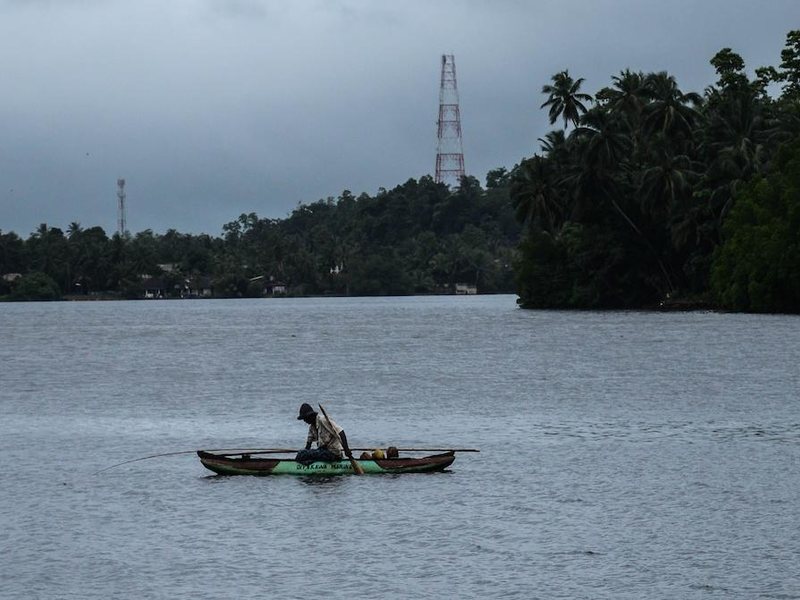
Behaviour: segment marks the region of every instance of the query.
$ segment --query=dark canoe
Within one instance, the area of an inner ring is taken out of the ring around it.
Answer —
[[[259,476],[284,474],[295,475],[340,475],[353,474],[353,469],[348,459],[335,462],[315,462],[305,466],[293,459],[283,458],[265,458],[253,457],[247,454],[237,455],[221,455],[199,450],[197,454],[204,467],[220,475],[254,475]],[[365,474],[392,474],[433,472],[442,471],[452,464],[456,455],[452,452],[416,458],[362,459],[357,460]]]

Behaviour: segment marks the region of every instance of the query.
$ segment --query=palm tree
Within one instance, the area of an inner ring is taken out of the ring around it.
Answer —
[[[522,162],[514,173],[510,189],[510,196],[518,222],[528,226],[537,225],[542,229],[550,233],[556,232],[563,222],[564,215],[563,192],[556,183],[550,159],[536,155]]]
[[[80,223],[74,221],[69,224],[67,231],[68,237],[72,241],[73,237],[80,234],[82,230]]]
[[[638,118],[647,101],[648,95],[645,85],[645,78],[642,72],[633,72],[627,69],[612,77],[613,86],[601,89],[597,94],[597,98],[605,103],[612,113],[620,113],[630,117]]]
[[[587,109],[584,103],[593,101],[592,96],[579,91],[584,79],[580,78],[574,81],[568,72],[568,69],[558,73],[552,77],[552,84],[544,85],[541,92],[548,95],[548,99],[539,108],[549,107],[549,115],[550,123],[554,124],[559,117],[563,118],[565,129],[570,122],[576,127],[581,116]]]
[[[563,130],[555,130],[547,133],[544,138],[539,138],[542,150],[550,161],[556,165],[563,165],[568,161],[570,154],[568,141]]]
[[[711,208],[717,216],[717,224],[720,229],[722,221],[732,206],[737,190],[742,183],[766,168],[772,150],[789,135],[767,111],[763,102],[759,99],[757,90],[745,90],[735,93],[724,94],[716,90],[710,90],[708,97],[708,107],[705,125],[701,132],[700,152],[705,156],[709,165],[703,183],[704,188],[710,191]]]
[[[629,156],[630,146],[630,139],[611,114],[598,107],[586,113],[582,118],[580,126],[575,129],[570,137],[580,142],[582,162],[587,169],[592,170],[603,176],[615,170],[619,170],[622,162]]]
[[[697,177],[697,173],[693,169],[692,161],[687,154],[672,154],[664,149],[666,143],[662,142],[661,148],[653,152],[648,166],[641,172],[639,186],[637,194],[644,213],[650,215],[655,221],[666,223],[666,217],[692,195],[692,186]]]
[[[580,167],[576,176],[572,178],[575,193],[577,210],[582,210],[581,204],[595,199],[608,202],[613,209],[649,249],[663,276],[666,291],[673,292],[674,288],[670,274],[653,242],[636,222],[623,203],[627,196],[624,189],[624,170],[627,164],[627,158],[630,154],[631,140],[619,126],[619,121],[600,107],[596,107],[583,116],[580,126],[572,134],[580,153]]]
[[[744,180],[762,169],[767,158],[765,153],[768,142],[777,141],[772,139],[775,133],[773,125],[764,113],[763,105],[752,90],[724,97],[713,91],[710,104],[714,107],[709,112],[704,134],[702,149],[708,151],[710,155],[734,163]]]
[[[649,93],[645,84],[646,79],[642,72],[633,72],[627,69],[612,78],[613,86],[604,88],[597,94],[597,98],[602,101],[604,107],[625,126],[632,143],[632,157],[638,157],[642,146],[642,138],[641,123],[643,110],[649,101]]]
[[[696,93],[692,92],[684,94],[679,88],[674,77],[665,72],[661,72],[648,75],[645,84],[652,101],[643,109],[643,124],[646,130],[650,133],[660,132],[669,135],[670,139],[676,139],[681,137],[690,138],[695,124],[699,116],[696,108],[702,104],[702,98]]]
[[[572,132],[570,139],[576,154],[571,175],[568,179],[576,201],[573,210],[577,216],[592,209],[597,200],[609,202],[612,207],[637,234],[641,234],[640,230],[618,201],[623,195],[619,188],[625,157],[629,156],[630,140],[624,132],[617,127],[617,123],[610,114],[599,107],[596,107],[584,115],[581,121],[581,125]]]

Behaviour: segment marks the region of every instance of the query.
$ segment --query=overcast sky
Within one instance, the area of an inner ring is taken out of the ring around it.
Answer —
[[[623,68],[670,71],[685,91],[701,91],[715,79],[708,61],[719,48],[729,46],[743,56],[749,68],[778,63],[788,30],[800,27],[800,0],[491,0],[49,0],[0,0],[0,229],[27,237],[41,222],[65,229],[71,221],[116,231],[116,179],[127,179],[128,229],[220,234],[222,225],[244,212],[283,219],[295,206],[349,191],[373,193],[434,172],[441,53],[453,53],[457,65],[466,171],[483,181],[488,169],[510,167],[538,150],[538,141],[549,129],[540,89],[555,72],[568,68],[573,76],[586,78],[584,90],[593,94]]]

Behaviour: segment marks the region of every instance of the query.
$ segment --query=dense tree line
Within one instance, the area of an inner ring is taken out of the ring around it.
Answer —
[[[800,311],[800,286],[797,279],[800,196],[797,177],[800,128],[800,31],[789,32],[779,67],[756,68],[754,79],[748,77],[743,59],[727,47],[710,59],[719,79],[701,94],[682,91],[671,74],[622,71],[593,96],[581,91],[582,79],[573,79],[567,70],[555,75],[543,89],[551,123],[561,120],[564,126],[541,138],[541,153],[523,161],[511,175],[511,198],[525,230],[516,267],[520,303],[527,307],[642,307],[678,301],[706,303],[739,310]],[[779,87],[777,98],[769,93]]]
[[[512,261],[520,230],[509,201],[508,176],[504,168],[489,173],[485,190],[475,178],[467,177],[453,190],[426,176],[372,196],[365,194],[356,197],[347,190],[338,197],[298,206],[286,219],[259,218],[254,212],[223,225],[221,237],[182,234],[172,229],[161,235],[148,231],[109,237],[101,227],[84,228],[73,222],[66,231],[43,224],[26,239],[0,231],[0,274],[21,273],[19,280],[0,282],[0,295],[21,299],[56,298],[66,295],[111,295],[141,298],[144,277],[159,277],[170,295],[177,295],[187,280],[203,275],[211,278],[215,297],[260,296],[268,281],[284,283],[289,294],[328,294],[373,295],[451,292],[456,282],[474,284],[481,292],[514,291]]]
[[[372,196],[349,193],[297,207],[286,219],[266,219],[247,213],[223,226],[221,236],[145,232],[109,236],[100,228],[71,223],[66,232],[43,224],[26,239],[0,231],[0,274],[21,273],[20,279],[0,281],[0,295],[12,298],[56,298],[69,294],[141,297],[144,276],[164,278],[168,295],[201,274],[211,279],[216,297],[261,296],[266,281],[283,283],[290,294],[382,295],[449,292],[456,282],[474,284],[481,292],[517,291],[523,308],[609,308],[706,305],[746,311],[800,312],[800,31],[790,31],[778,67],[760,67],[749,77],[742,57],[725,47],[710,60],[718,79],[701,94],[683,91],[671,74],[622,71],[592,96],[580,90],[584,80],[560,71],[543,90],[551,124],[564,123],[540,139],[541,151],[510,169],[500,168],[488,173],[485,188],[468,176],[453,190],[425,176]]]

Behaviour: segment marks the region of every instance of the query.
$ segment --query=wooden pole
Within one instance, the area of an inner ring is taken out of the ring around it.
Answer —
[[[398,451],[415,452],[480,452],[480,449],[466,448],[397,448]],[[350,450],[359,451],[370,451],[380,447],[379,445],[367,448],[353,448]]]
[[[244,454],[254,455],[286,453],[298,453],[299,449],[259,449],[245,450],[231,449],[229,450],[205,450],[208,452],[223,452],[217,456],[238,456]],[[400,452],[480,452],[480,449],[466,448],[396,448]],[[352,451],[372,451],[382,446],[379,445],[368,447],[351,448]]]
[[[325,410],[323,406],[319,403],[319,407],[328,423],[332,431],[336,437],[339,441],[340,445],[342,445],[341,438],[332,421]],[[358,475],[363,475],[364,473],[363,469],[351,455],[347,458],[350,462],[355,474]]]
[[[227,450],[223,451],[205,450],[205,452],[220,452],[214,456],[227,457],[249,455],[278,454],[296,454],[300,450],[287,448],[283,449],[265,449]]]

